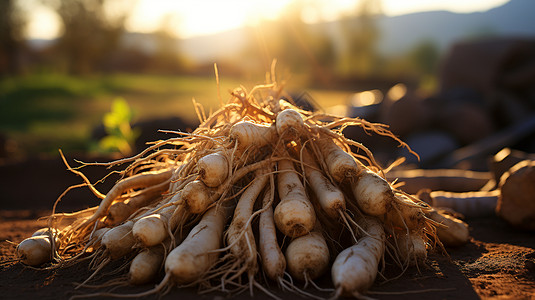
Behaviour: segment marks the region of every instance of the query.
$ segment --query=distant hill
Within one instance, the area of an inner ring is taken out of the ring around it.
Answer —
[[[381,35],[377,46],[380,53],[389,56],[408,51],[417,44],[426,41],[433,41],[441,51],[445,51],[450,45],[456,41],[485,36],[502,36],[507,35],[535,37],[535,0],[512,0],[501,6],[484,12],[468,13],[456,13],[445,11],[435,11],[416,13],[392,17],[382,16],[377,20]],[[181,47],[187,54],[200,61],[208,60],[213,61],[217,58],[226,57],[237,51],[241,51],[242,47],[246,45],[246,34],[244,29],[237,29],[219,34],[192,38],[182,41]],[[329,33],[334,40],[338,39],[336,21],[313,25],[315,30],[323,30]]]
[[[445,11],[435,11],[416,13],[392,17],[382,16],[377,20],[381,35],[377,46],[380,53],[389,56],[408,51],[417,44],[426,41],[432,41],[443,51],[456,41],[483,36],[499,36],[510,35],[528,37],[535,37],[535,0],[512,0],[505,4],[485,12],[467,13],[456,13]],[[177,48],[194,61],[211,63],[219,59],[229,57],[243,50],[247,42],[247,29],[235,29],[217,34],[194,37],[177,41]],[[123,37],[123,44],[138,48],[144,51],[151,52],[156,49],[156,41],[150,34],[128,33]],[[312,25],[315,30],[323,30],[329,33],[335,42],[341,38],[337,31],[336,21]],[[29,43],[36,47],[42,47],[51,41],[34,40]]]
[[[435,11],[410,14],[392,17],[382,17],[377,21],[382,35],[378,44],[378,50],[386,55],[407,51],[416,44],[426,40],[435,42],[439,49],[444,50],[450,46],[453,42],[478,36],[502,36],[507,35],[535,37],[535,0],[513,0],[499,7],[484,12],[468,13],[454,13],[446,11]]]

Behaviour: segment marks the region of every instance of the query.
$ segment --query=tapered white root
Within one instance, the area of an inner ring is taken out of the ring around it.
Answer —
[[[225,181],[229,174],[230,165],[225,155],[219,152],[209,154],[201,158],[197,163],[197,167],[199,171],[199,175],[201,180],[207,187],[216,187],[220,185]]]
[[[314,209],[306,194],[306,191],[294,169],[293,164],[290,160],[281,160],[278,164],[279,173],[277,177],[278,185],[278,190],[281,201],[276,207],[274,213],[274,218],[276,226],[281,232],[290,237],[298,237],[307,234],[315,227],[316,217]]]
[[[44,263],[49,262],[52,258],[52,247],[49,236],[43,235],[39,235],[37,236],[33,236],[24,240],[17,246],[16,250],[16,254],[17,258],[21,260],[25,264],[31,266],[38,266]]]
[[[269,188],[269,192],[266,192],[263,201],[263,211],[260,216],[259,225],[259,251],[263,269],[269,278],[275,281],[283,278],[286,267],[286,260],[277,241],[276,229],[273,217],[273,210],[272,205],[274,194],[273,190]]]
[[[336,258],[332,266],[331,273],[337,296],[352,296],[364,294],[373,284],[377,275],[379,264],[383,256],[385,248],[385,234],[381,223],[375,219],[366,217],[357,221],[361,227],[369,235],[364,235],[357,243],[341,252]]]
[[[213,207],[204,214],[201,220],[190,232],[184,241],[176,248],[169,253],[165,262],[165,272],[170,275],[171,280],[179,284],[186,284],[197,280],[214,265],[218,258],[219,254],[213,251],[220,248],[223,234],[224,226],[229,210],[223,207]]]
[[[323,235],[318,231],[313,231],[306,235],[294,239],[287,247],[285,254],[288,270],[292,277],[302,281],[313,280],[322,275],[328,268],[330,256],[329,255],[329,249]]]
[[[129,271],[129,283],[135,285],[140,285],[148,283],[156,279],[161,268],[164,257],[164,249],[161,247],[151,247],[153,248],[148,248],[140,252],[136,256],[132,261]]]
[[[134,225],[134,221],[129,221],[121,225],[115,227],[106,232],[102,237],[101,243],[105,248],[111,259],[116,259],[128,254],[132,251],[135,241],[134,237],[132,233],[132,229]]]
[[[439,239],[445,246],[449,246],[453,247],[460,246],[467,243],[470,239],[469,228],[467,224],[461,220],[449,215],[441,213],[435,210],[434,210],[426,214],[429,218],[445,226],[437,227],[437,234]]]

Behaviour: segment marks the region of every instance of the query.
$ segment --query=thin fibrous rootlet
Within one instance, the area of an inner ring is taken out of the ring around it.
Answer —
[[[394,268],[399,275],[410,266],[424,264],[428,250],[444,250],[439,237],[446,228],[432,208],[417,198],[397,190],[385,178],[384,171],[364,145],[343,136],[343,129],[348,126],[358,126],[370,133],[390,137],[407,147],[382,124],[371,123],[359,118],[347,118],[301,110],[293,105],[281,86],[272,80],[267,84],[256,86],[250,91],[240,87],[231,92],[229,101],[210,115],[205,115],[200,104],[194,104],[202,124],[191,133],[175,132],[175,137],[155,142],[136,156],[107,163],[83,163],[74,170],[65,159],[66,167],[84,180],[80,186],[87,186],[101,202],[99,206],[72,213],[54,212],[48,219],[48,230],[42,230],[17,246],[18,259],[24,264],[49,268],[59,268],[90,259],[87,280],[77,285],[75,297],[106,296],[130,297],[164,294],[173,288],[197,287],[200,293],[221,292],[233,295],[241,292],[264,293],[278,299],[282,291],[291,291],[304,297],[323,298],[346,296],[363,297],[376,280],[385,280],[385,267]],[[105,196],[79,170],[86,165],[120,166],[122,177]],[[118,259],[126,260],[122,271],[109,278],[107,289],[90,290],[92,283],[108,263]],[[157,282],[157,286],[139,294],[113,294],[112,289],[126,281],[133,285]],[[318,287],[315,281],[331,271],[333,281],[332,286]],[[457,237],[467,239],[464,234],[448,234],[448,242]]]

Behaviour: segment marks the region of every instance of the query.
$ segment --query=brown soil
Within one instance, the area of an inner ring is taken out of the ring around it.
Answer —
[[[399,278],[385,282],[379,277],[368,296],[380,299],[478,299],[496,298],[501,299],[535,299],[535,233],[516,230],[497,217],[482,218],[466,220],[470,226],[472,239],[470,243],[458,248],[447,249],[450,256],[435,252],[429,256],[427,266],[409,269]],[[45,226],[46,222],[38,218],[50,213],[51,201],[42,199],[54,199],[66,186],[80,182],[78,178],[67,171],[58,160],[30,162],[27,167],[17,164],[0,166],[0,192],[2,204],[0,214],[0,299],[64,299],[74,295],[101,292],[105,289],[75,289],[74,283],[84,281],[90,274],[87,261],[66,268],[46,270],[30,268],[12,261],[16,244],[32,234],[37,229]],[[223,299],[226,295],[218,294],[198,295],[194,288],[175,288],[161,299]],[[63,208],[67,211],[70,207],[80,209],[91,195],[80,191],[65,196]],[[126,294],[143,292],[152,288],[154,283],[139,287],[128,286],[119,288],[115,292]],[[101,274],[106,274],[119,268],[128,258],[109,264]],[[280,291],[274,284],[271,288],[276,294],[286,299],[294,299],[294,295]],[[103,284],[119,275],[110,275],[97,278],[91,284]],[[331,287],[330,276],[326,275],[317,282],[321,287]],[[257,289],[255,299],[271,299]],[[389,279],[399,275],[389,267],[390,273],[385,274]],[[234,297],[238,299],[250,299],[249,294],[245,293]],[[90,170],[86,170],[91,178],[100,178],[102,174],[91,174]],[[320,296],[327,297],[331,294],[309,290]],[[156,294],[145,299],[159,299]],[[24,186],[23,182],[35,184]],[[22,170],[33,170],[26,173]]]
[[[420,299],[477,299],[481,298],[518,299],[535,299],[535,239],[533,233],[514,230],[498,218],[482,218],[468,221],[471,228],[472,239],[469,244],[453,249],[448,249],[449,257],[438,253],[430,255],[427,267],[408,269],[402,277],[385,283],[378,280],[372,288],[370,296],[380,299],[406,299],[416,297]],[[0,268],[0,287],[2,299],[24,299],[29,298],[52,299],[65,298],[74,294],[100,292],[103,289],[88,289],[76,290],[73,283],[85,280],[90,275],[86,262],[62,269],[48,270],[33,269],[8,260],[13,259],[15,244],[29,236],[37,229],[45,226],[45,220],[36,220],[39,215],[34,212],[19,210],[18,211],[0,211],[0,252],[2,264]],[[179,289],[175,288],[162,299],[178,297],[182,299],[199,299],[195,289]],[[117,289],[121,293],[138,293],[152,288],[154,284],[138,287],[128,287]],[[103,273],[113,270],[122,264],[122,260],[108,266]],[[320,286],[328,287],[330,279],[326,276],[319,281]],[[223,297],[217,293],[201,296],[205,299],[213,299]],[[114,275],[96,279],[95,284],[103,284]],[[295,296],[274,289],[277,294],[291,298]],[[269,298],[258,291],[254,298]],[[250,298],[247,294],[235,298]],[[329,296],[325,292],[317,295]],[[158,296],[152,296],[148,299],[156,299]],[[391,277],[397,274],[386,274]]]

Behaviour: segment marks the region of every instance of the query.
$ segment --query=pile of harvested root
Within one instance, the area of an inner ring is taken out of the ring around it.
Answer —
[[[122,258],[127,260],[122,277],[108,282],[110,286],[123,283],[128,272],[128,283],[137,285],[162,280],[157,286],[145,293],[125,296],[136,296],[165,292],[174,287],[197,286],[200,292],[220,291],[231,294],[260,291],[277,298],[273,282],[282,289],[309,297],[363,296],[379,275],[382,279],[388,267],[403,273],[409,266],[424,264],[428,251],[443,251],[443,244],[454,245],[467,242],[468,234],[466,224],[449,216],[442,215],[417,198],[401,191],[385,180],[385,171],[375,161],[373,155],[364,145],[344,137],[342,130],[348,126],[359,126],[368,132],[397,139],[383,124],[373,124],[358,118],[344,118],[300,110],[289,101],[279,100],[284,95],[280,86],[269,84],[255,87],[250,93],[243,88],[234,90],[228,103],[207,117],[200,106],[196,105],[202,124],[192,133],[173,132],[176,137],[156,142],[134,157],[96,165],[125,166],[121,173],[122,177],[105,196],[78,170],[67,166],[84,180],[95,196],[102,199],[99,206],[72,213],[54,213],[49,219],[49,226],[18,244],[17,254],[23,263],[33,266],[65,266],[89,259],[91,274],[80,286],[90,286],[92,280],[110,261]],[[321,289],[313,282],[330,270],[334,289]],[[100,291],[82,296],[114,295]],[[302,287],[307,285],[318,288],[318,294]]]

